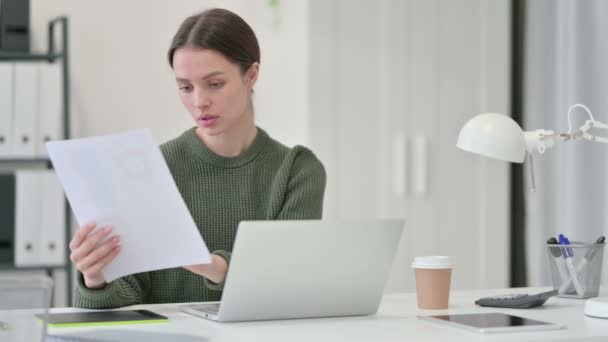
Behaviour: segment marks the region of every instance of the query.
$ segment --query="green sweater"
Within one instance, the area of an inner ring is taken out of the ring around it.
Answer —
[[[323,166],[311,151],[301,146],[289,148],[272,139],[260,128],[251,146],[238,157],[228,158],[214,154],[201,142],[192,127],[177,138],[160,145],[161,149],[176,184],[209,250],[229,261],[239,222],[245,220],[280,220],[321,219],[326,176]],[[78,273],[74,304],[78,307],[103,309],[139,304],[211,301],[220,300],[223,284],[214,284],[203,277],[181,268],[173,268],[130,275],[111,282],[101,289],[89,289],[84,285],[82,273]],[[172,253],[166,250],[159,253]]]

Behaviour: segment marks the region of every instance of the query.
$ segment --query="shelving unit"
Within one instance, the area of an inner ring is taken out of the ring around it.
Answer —
[[[0,52],[0,62],[38,61],[42,62],[46,61],[50,63],[61,63],[62,71],[62,97],[63,115],[62,119],[63,123],[62,134],[63,139],[70,139],[70,112],[69,87],[68,18],[63,16],[52,20],[48,24],[48,49],[47,53]],[[72,305],[72,269],[69,254],[69,250],[68,245],[71,238],[71,212],[66,198],[65,213],[65,236],[66,244],[64,265],[47,267],[16,267],[14,264],[0,263],[0,270],[44,270],[52,277],[56,269],[64,269],[66,274],[66,299],[68,307]],[[30,158],[0,159],[0,167],[16,170],[22,168],[28,168],[36,166],[52,169],[52,162],[47,158],[37,158]],[[60,35],[59,50],[55,41],[55,36],[56,30],[61,30]]]

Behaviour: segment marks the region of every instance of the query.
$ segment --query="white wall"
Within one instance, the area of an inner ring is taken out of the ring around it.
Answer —
[[[478,113],[488,111],[509,113],[509,2],[505,0],[375,0],[330,0],[311,4],[311,53],[323,51],[322,56],[311,56],[311,89],[310,104],[321,111],[311,110],[311,142],[319,150],[328,170],[327,218],[404,218],[405,230],[387,287],[388,291],[413,290],[413,279],[410,263],[416,255],[451,255],[454,262],[453,288],[508,287],[509,206],[509,176],[507,163],[489,160],[459,150],[455,146],[459,130],[466,121]],[[321,131],[332,133],[320,139]],[[414,148],[418,140],[423,149]]]

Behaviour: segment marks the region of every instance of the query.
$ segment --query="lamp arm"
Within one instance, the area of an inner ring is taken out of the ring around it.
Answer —
[[[584,139],[591,141],[595,141],[603,143],[608,143],[608,138],[595,136],[587,132],[592,128],[608,130],[608,125],[598,121],[594,120],[587,120],[584,125],[579,128],[573,135],[573,138],[578,138],[579,136]]]
[[[548,149],[563,141],[581,139],[608,144],[608,138],[590,134],[589,132],[592,128],[599,129],[608,130],[608,124],[603,123],[590,118],[580,128],[573,132],[565,133],[555,133],[554,131],[541,129],[533,131],[528,131],[524,132],[527,152],[531,154],[535,151],[542,154]]]
[[[524,137],[526,144],[526,149],[529,154],[533,154],[535,151],[541,154],[543,154],[547,148],[551,148],[558,142],[565,140],[560,134],[556,134],[554,131],[548,130],[539,129],[534,131],[528,131],[524,132]]]
[[[532,156],[535,151],[542,155],[548,149],[563,141],[581,139],[608,144],[608,138],[604,137],[600,137],[590,134],[589,131],[594,128],[599,129],[608,130],[608,125],[595,120],[590,110],[585,106],[581,104],[576,104],[571,106],[568,112],[568,119],[569,129],[567,133],[555,133],[554,131],[541,129],[532,131],[524,131],[524,137],[526,148],[526,153],[529,159],[529,169],[531,180],[531,190],[535,192],[535,184],[533,163]],[[575,108],[582,108],[587,112],[589,119],[577,130],[573,132],[572,127],[571,115]]]

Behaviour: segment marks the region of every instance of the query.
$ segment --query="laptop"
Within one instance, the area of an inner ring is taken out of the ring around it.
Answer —
[[[224,322],[366,315],[374,314],[378,309],[404,225],[404,220],[322,221],[243,221],[239,225],[221,301],[181,306],[181,311],[209,319]]]

